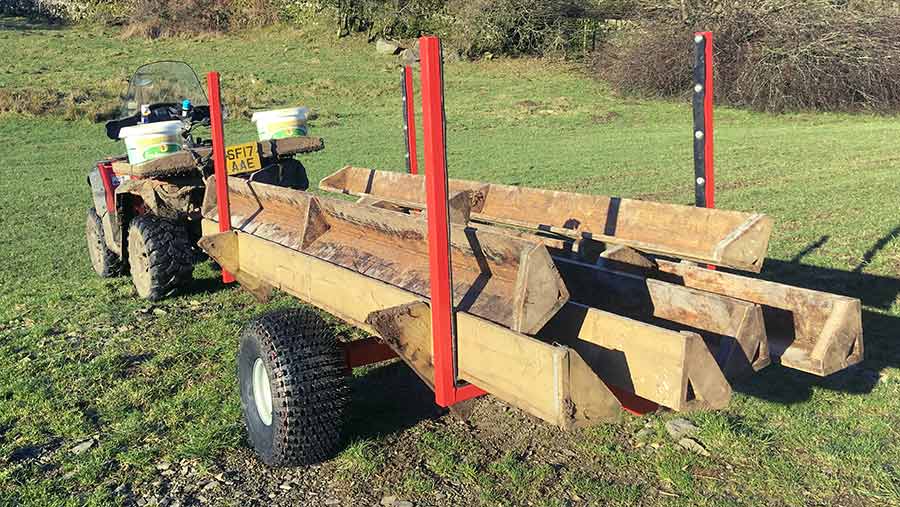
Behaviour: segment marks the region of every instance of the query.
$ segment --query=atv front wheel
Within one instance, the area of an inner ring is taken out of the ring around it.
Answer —
[[[95,208],[91,208],[87,210],[86,225],[86,238],[88,251],[92,266],[95,272],[100,276],[105,278],[117,276],[122,272],[122,263],[120,257],[113,252],[107,247],[101,219],[97,214]]]
[[[187,230],[183,225],[153,215],[142,215],[133,219],[130,224],[127,239],[128,260],[134,285],[140,297],[153,301],[157,301],[171,294],[178,288],[191,279],[193,268],[193,255]]]
[[[250,442],[262,461],[271,466],[305,465],[317,463],[333,456],[339,449],[343,421],[348,399],[348,388],[342,352],[332,331],[314,311],[303,309],[275,310],[249,323],[242,332],[238,357],[241,404]]]

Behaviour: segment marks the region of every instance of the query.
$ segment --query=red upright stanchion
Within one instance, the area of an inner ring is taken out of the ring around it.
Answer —
[[[417,159],[416,132],[413,79],[413,72],[411,66],[405,66],[401,72],[401,90],[403,101],[403,125],[407,151],[406,155],[407,169],[409,174],[418,174]]]
[[[438,37],[428,36],[420,39],[421,58],[424,144],[426,188],[426,201],[431,293],[431,323],[432,327],[435,399],[437,404],[443,407],[483,394],[482,390],[473,385],[457,386],[455,331],[453,321],[452,276],[450,265],[448,199],[448,178],[446,165],[445,120],[443,101],[443,87],[441,45]]]
[[[213,149],[214,172],[216,181],[216,188],[219,228],[220,232],[225,232],[231,230],[231,220],[226,167],[225,162],[225,149],[219,73],[214,71],[207,74],[208,91],[210,106],[210,119]],[[233,275],[223,269],[222,278],[224,283],[231,283],[235,281]]]

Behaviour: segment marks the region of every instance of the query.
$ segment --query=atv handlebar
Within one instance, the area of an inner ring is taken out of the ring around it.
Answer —
[[[173,103],[158,103],[150,105],[150,123],[174,120],[181,120],[181,105]],[[134,115],[110,121],[106,123],[106,130],[108,138],[114,140],[118,140],[120,131],[123,128],[139,124],[141,117],[139,112]],[[191,108],[189,122],[190,126],[189,130],[197,126],[209,124],[209,105],[197,105]]]

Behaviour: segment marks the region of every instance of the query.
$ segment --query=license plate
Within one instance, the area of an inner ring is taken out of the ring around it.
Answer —
[[[229,146],[225,147],[225,157],[227,174],[232,175],[257,171],[261,169],[261,162],[258,150],[258,145],[255,141],[247,143]]]

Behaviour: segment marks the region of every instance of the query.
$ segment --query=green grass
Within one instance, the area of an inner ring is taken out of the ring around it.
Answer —
[[[0,484],[0,505],[115,505],[123,500],[112,491],[123,482],[146,487],[156,475],[156,463],[194,457],[207,465],[246,448],[234,374],[237,337],[243,322],[271,308],[295,303],[285,295],[262,307],[236,288],[221,289],[210,266],[201,264],[189,292],[155,305],[135,299],[128,278],[98,280],[91,271],[83,243],[84,213],[90,202],[85,176],[94,160],[123,149],[105,138],[102,125],[76,118],[102,116],[112,109],[129,73],[140,64],[163,58],[186,59],[200,72],[219,69],[233,115],[227,126],[228,143],[253,139],[254,132],[245,111],[305,103],[321,112],[312,132],[326,138],[327,150],[304,158],[313,182],[346,164],[401,170],[404,161],[395,62],[356,38],[336,42],[314,23],[302,31],[277,27],[233,36],[148,41],[119,39],[114,32],[88,28],[53,29],[2,18],[0,25],[0,134],[4,151],[0,168]],[[402,420],[403,401],[384,394],[388,408],[379,411],[371,399],[358,401],[347,449],[330,464],[339,482],[369,478],[346,488],[350,496],[402,494],[428,505],[459,496],[484,505],[893,505],[900,504],[900,352],[897,341],[900,324],[900,215],[900,120],[894,117],[804,113],[775,116],[722,108],[716,111],[718,207],[767,213],[777,221],[764,276],[862,298],[867,358],[863,367],[823,381],[773,366],[739,387],[727,410],[692,415],[711,458],[681,452],[664,435],[665,412],[646,418],[656,429],[644,446],[632,441],[644,419],[567,434],[531,421],[514,410],[491,419],[512,428],[500,444],[449,420]],[[617,97],[570,64],[537,60],[496,60],[446,65],[449,167],[452,177],[687,203],[692,200],[690,104]],[[95,445],[80,455],[69,449],[90,437]],[[49,99],[49,115],[33,105],[15,104]],[[377,369],[355,377],[364,380],[382,373]],[[881,378],[873,388],[865,377],[873,373]]]

